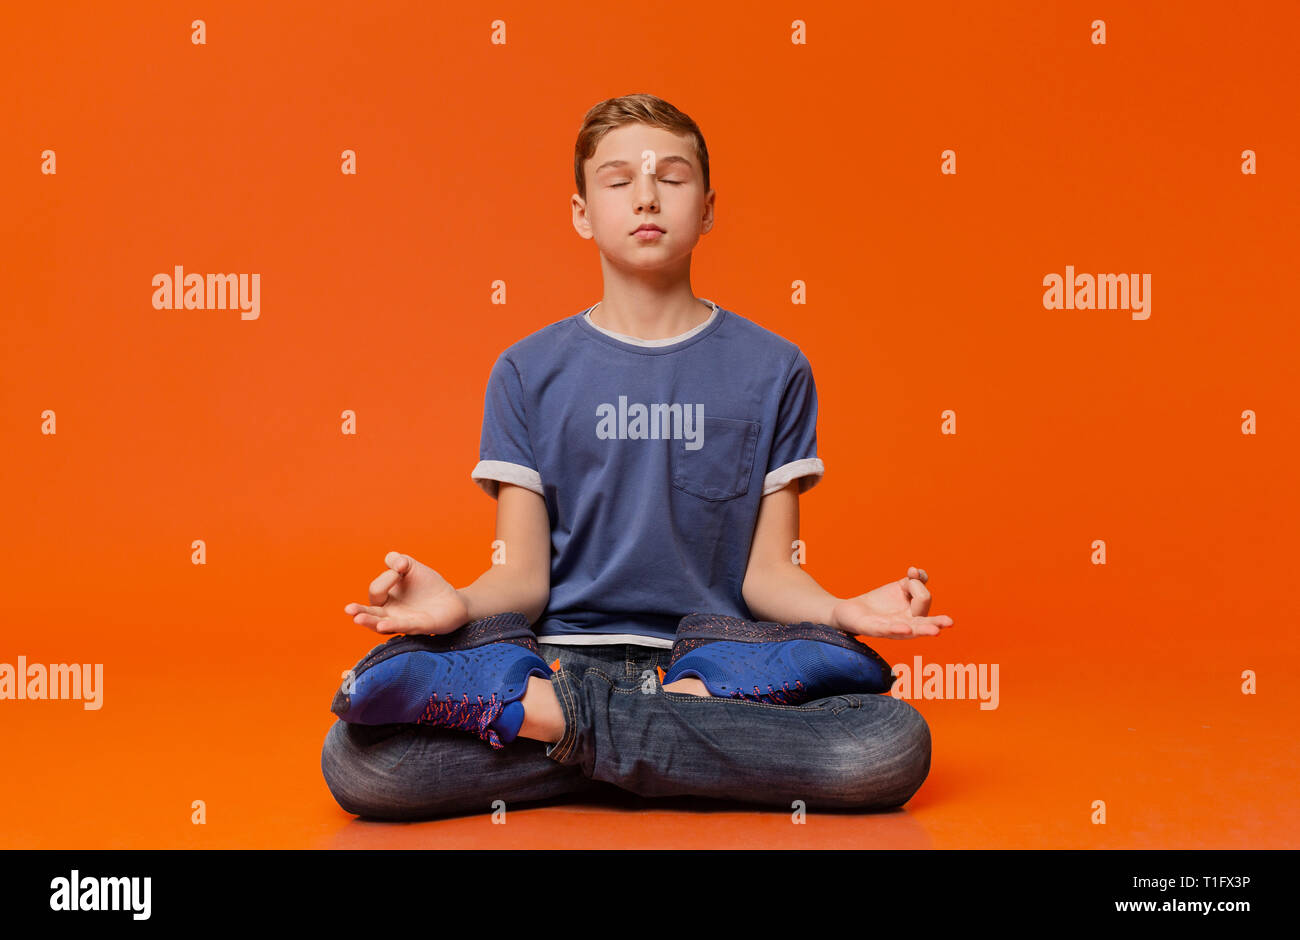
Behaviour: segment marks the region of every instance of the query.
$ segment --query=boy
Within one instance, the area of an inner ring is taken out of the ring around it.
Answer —
[[[476,483],[497,500],[496,534],[506,555],[468,587],[456,590],[430,567],[395,551],[370,587],[370,604],[345,606],[357,624],[394,637],[366,655],[334,700],[337,715],[322,752],[322,772],[342,809],[370,818],[409,819],[618,787],[645,796],[696,795],[783,806],[880,808],[900,806],[918,789],[930,769],[930,729],[911,704],[880,693],[893,682],[888,665],[857,638],[935,636],[953,620],[930,616],[923,570],[854,598],[834,598],[790,559],[798,533],[798,497],[823,475],[816,453],[816,393],[810,365],[796,345],[693,293],[690,282],[691,251],[715,218],[707,149],[693,120],[650,94],[603,101],[587,113],[575,150],[574,226],[600,248],[604,299],[517,342],[498,358],[489,377]]]

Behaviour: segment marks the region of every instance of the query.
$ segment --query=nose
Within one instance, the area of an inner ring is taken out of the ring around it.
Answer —
[[[637,181],[635,194],[637,211],[642,211],[650,209],[657,209],[657,193],[654,174],[648,173],[640,173]]]

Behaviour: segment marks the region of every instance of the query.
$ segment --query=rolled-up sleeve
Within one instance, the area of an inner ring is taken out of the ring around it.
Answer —
[[[497,498],[500,481],[515,484],[543,495],[542,484],[528,431],[523,383],[517,368],[504,352],[492,367],[487,385],[478,462],[471,474],[472,479],[490,496]]]
[[[798,492],[803,493],[819,482],[824,472],[823,462],[817,456],[816,438],[817,396],[811,365],[802,351],[797,351],[788,372],[779,406],[778,418],[763,488],[764,496],[779,490],[798,478]]]

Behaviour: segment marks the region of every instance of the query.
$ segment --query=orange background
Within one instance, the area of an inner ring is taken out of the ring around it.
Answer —
[[[1297,138],[1294,4],[995,3],[651,5],[211,3],[190,11],[168,3],[7,5],[0,14],[3,223],[3,628],[0,662],[104,663],[104,708],[68,701],[0,701],[0,847],[611,846],[1296,847],[1295,523]],[[601,99],[644,90],[664,97],[698,120],[709,146],[718,222],[694,252],[693,290],[799,344],[818,380],[823,481],[801,501],[809,573],[843,597],[926,567],[937,613],[956,621],[941,638],[877,642],[890,662],[999,663],[1000,708],[983,712],[976,701],[917,701],[935,740],[931,776],[901,814],[809,815],[809,825],[744,806],[695,813],[689,800],[511,810],[511,826],[491,826],[486,815],[408,825],[359,822],[335,805],[318,767],[338,676],[378,640],[346,616],[392,549],[413,554],[462,587],[489,566],[495,504],[473,484],[487,371],[504,346],[601,298],[598,255],[570,226],[573,144],[584,112]],[[151,278],[180,264],[189,272],[262,274],[260,320],[229,310],[153,310]],[[1075,271],[1151,273],[1151,319],[1115,310],[1044,310],[1042,277]],[[790,43],[794,15],[807,22],[808,45]],[[358,436],[339,433],[344,409],[358,413]],[[207,45],[190,43],[192,18],[207,21]],[[1240,173],[1242,150],[1258,153],[1258,176]],[[938,172],[946,148],[957,151],[957,176]],[[943,410],[956,410],[958,434],[940,435]],[[1089,42],[1095,17],[1107,21],[1107,45]],[[39,172],[45,148],[57,151],[57,176]],[[191,540],[207,542],[207,565],[191,564]],[[1244,669],[1258,672],[1258,695],[1241,694]],[[207,825],[190,823],[193,799],[207,801]],[[1108,564],[1091,564],[1092,540],[1106,540]],[[43,410],[57,412],[57,435],[40,434]],[[807,305],[790,303],[793,280],[808,283]],[[507,22],[507,45],[489,42],[495,18]],[[1240,433],[1244,409],[1258,415],[1258,435]],[[347,149],[356,150],[358,176],[339,173]],[[493,280],[508,284],[508,304],[491,304]],[[1095,799],[1107,801],[1107,824],[1089,821]]]

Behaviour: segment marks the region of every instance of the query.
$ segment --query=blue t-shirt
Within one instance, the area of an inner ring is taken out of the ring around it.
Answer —
[[[795,344],[708,300],[711,319],[678,337],[647,342],[596,327],[586,310],[546,326],[505,349],[494,364],[487,385],[479,458],[471,478],[494,499],[501,480],[525,487],[543,496],[549,515],[552,551],[549,602],[533,629],[540,640],[557,643],[625,643],[670,648],[680,618],[695,610],[752,619],[741,593],[760,501],[797,478],[800,493],[819,482],[824,468],[816,453],[817,397],[810,363]]]

